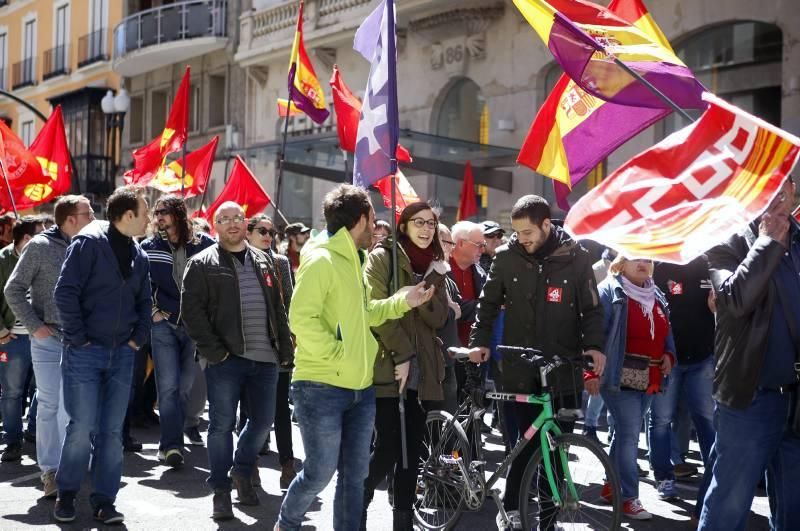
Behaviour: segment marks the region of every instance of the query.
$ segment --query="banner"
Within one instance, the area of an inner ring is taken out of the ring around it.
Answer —
[[[565,229],[577,239],[592,239],[630,258],[645,258],[684,265],[742,229],[764,211],[796,164],[800,150],[800,139],[739,109],[707,92],[702,98],[711,105],[697,122],[671,135],[655,146],[634,157],[577,202],[566,218]]]

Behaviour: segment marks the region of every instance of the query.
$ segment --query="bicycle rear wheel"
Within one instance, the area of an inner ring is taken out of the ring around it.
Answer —
[[[451,420],[452,416],[444,411],[431,411],[427,417],[423,452],[421,458],[420,474],[417,480],[417,494],[414,510],[415,519],[419,526],[428,530],[443,530],[452,529],[464,508],[464,493],[467,487],[467,481],[456,461],[460,458],[467,470],[469,466],[468,441],[461,425],[457,422]]]
[[[560,529],[573,531],[596,530],[617,530],[621,521],[621,492],[618,478],[605,451],[597,444],[578,434],[564,434],[554,438],[554,449],[549,454],[561,503],[555,501],[545,473],[542,450],[538,448],[525,469],[520,490],[520,511],[524,530],[537,529],[543,530]],[[566,471],[561,463],[562,456],[566,457]]]

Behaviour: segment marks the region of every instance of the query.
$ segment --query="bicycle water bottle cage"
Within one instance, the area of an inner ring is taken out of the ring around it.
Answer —
[[[573,422],[578,420],[582,420],[584,417],[583,411],[580,409],[560,408],[557,413],[557,419],[562,421]]]

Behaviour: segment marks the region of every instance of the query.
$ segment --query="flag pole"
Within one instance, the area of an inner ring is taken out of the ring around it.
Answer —
[[[185,199],[185,183],[186,165],[187,149],[188,135],[187,133],[187,138],[184,139],[182,151],[182,162],[181,185],[181,198]]]
[[[277,215],[281,218],[285,225],[288,225],[289,223],[287,219],[282,212],[275,203],[272,203],[273,207],[274,208]]]
[[[284,169],[285,157],[289,122],[293,98],[294,86],[296,71],[296,62],[292,67],[289,79],[289,89],[287,107],[283,133],[282,144],[280,155],[278,174],[276,184],[276,202],[275,200],[276,212],[280,202],[282,182]]]
[[[673,101],[665,94],[638,73],[633,70],[626,64],[615,56],[608,54],[613,58],[614,62],[640,83],[642,84],[655,95],[686,120],[691,123],[695,121],[690,115]]]
[[[352,178],[350,177],[349,176],[348,158],[348,154],[346,150],[342,149],[341,151],[342,151],[344,162],[344,168],[345,178],[344,182],[348,182],[346,183],[352,182]]]
[[[16,219],[19,219],[19,215],[16,206],[15,201],[6,172],[5,161],[0,159],[0,170],[2,173],[9,195],[12,208]]]

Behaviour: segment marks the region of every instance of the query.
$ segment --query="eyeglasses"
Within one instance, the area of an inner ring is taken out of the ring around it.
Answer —
[[[266,236],[268,234],[273,237],[276,235],[276,231],[273,229],[268,229],[264,227],[260,227],[253,230],[262,236]]]
[[[411,221],[415,227],[420,228],[427,225],[427,227],[433,229],[437,227],[437,222],[433,219],[428,220],[418,217],[412,218],[408,221]]]
[[[482,249],[486,248],[486,244],[484,240],[484,242],[474,242],[470,240],[466,239],[465,242],[469,243],[477,248]]]
[[[164,208],[160,209],[157,209],[153,211],[154,216],[166,216],[171,214],[171,210]]]
[[[231,218],[226,216],[222,217],[216,219],[215,223],[218,225],[227,225],[233,223],[239,224],[245,222],[245,217],[242,215],[237,215]]]
[[[455,246],[456,244],[452,241],[441,239],[441,243],[451,246]]]

